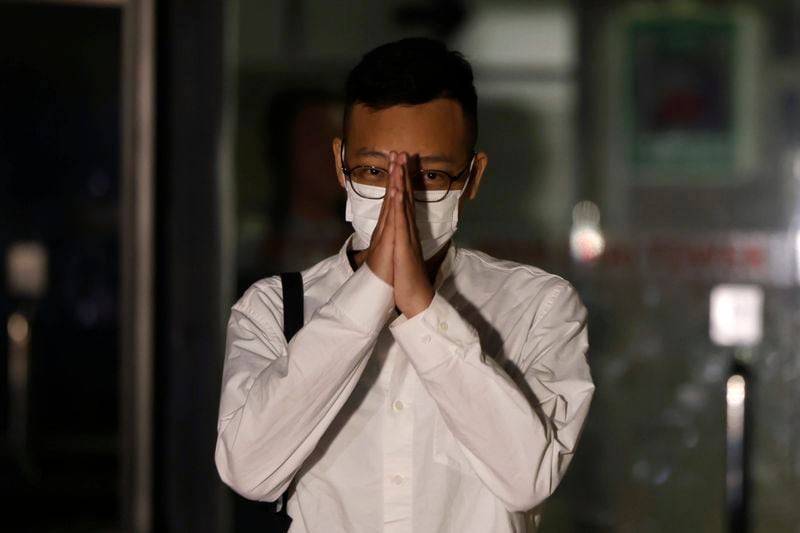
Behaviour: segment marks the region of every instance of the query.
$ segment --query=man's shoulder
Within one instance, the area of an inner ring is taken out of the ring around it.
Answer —
[[[233,306],[233,310],[254,314],[261,314],[268,310],[276,310],[282,312],[283,306],[283,293],[280,275],[276,274],[259,279],[250,286]],[[339,255],[332,255],[306,269],[301,271],[304,293],[308,292],[309,288],[325,280],[339,263],[340,259]]]
[[[564,284],[569,284],[564,278],[546,271],[538,267],[506,259],[497,258],[479,250],[467,248],[459,248],[459,259],[458,270],[468,275],[479,276],[489,282],[505,284],[512,280],[522,283],[531,283],[544,286],[548,286]]]
[[[546,271],[541,268],[511,260],[497,258],[478,250],[459,247],[459,256],[456,271],[456,279],[480,285],[481,292],[499,295],[508,306],[516,303],[546,311],[560,295],[564,297],[575,293],[573,286],[561,276]]]

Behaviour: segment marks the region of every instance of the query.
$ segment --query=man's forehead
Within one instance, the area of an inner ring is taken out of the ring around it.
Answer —
[[[389,150],[402,151],[418,154],[427,160],[436,161],[450,160],[462,151],[468,138],[468,132],[460,104],[450,99],[438,99],[417,105],[400,105],[377,109],[361,104],[356,104],[352,109],[348,125],[347,138],[348,151],[353,154],[379,157],[388,155]]]
[[[378,147],[368,147],[364,146],[355,150],[355,155],[361,157],[382,159],[389,160],[389,150],[381,149]],[[439,152],[432,152],[428,153],[424,152],[410,154],[420,157],[419,158],[422,162],[431,163],[454,163],[453,158],[447,154]]]

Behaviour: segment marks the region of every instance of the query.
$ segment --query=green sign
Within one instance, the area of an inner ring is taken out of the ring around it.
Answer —
[[[634,173],[634,183],[706,183],[730,180],[735,170],[737,154],[737,97],[736,84],[737,26],[733,19],[722,17],[669,17],[634,20],[626,27],[629,50],[624,109],[626,110],[628,160]]]

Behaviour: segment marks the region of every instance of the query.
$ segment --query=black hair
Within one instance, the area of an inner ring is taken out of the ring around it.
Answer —
[[[426,103],[438,98],[447,98],[457,101],[461,106],[468,125],[471,129],[471,138],[473,146],[477,138],[477,97],[473,81],[473,72],[470,64],[461,53],[449,50],[442,41],[426,38],[407,38],[377,47],[366,54],[347,77],[343,126],[343,134],[346,134],[349,114],[354,104],[361,103],[372,109],[383,109],[397,105],[416,105]]]

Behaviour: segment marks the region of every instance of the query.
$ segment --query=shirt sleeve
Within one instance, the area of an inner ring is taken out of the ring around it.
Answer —
[[[399,317],[391,326],[392,333],[408,355],[426,389],[435,402],[446,425],[475,473],[506,507],[509,511],[526,511],[538,505],[554,491],[574,453],[594,389],[585,355],[588,347],[586,328],[586,311],[572,287],[561,279],[547,290],[544,299],[536,298],[538,308],[532,312],[531,325],[520,354],[510,354],[514,379],[490,355],[483,352],[478,334],[444,298],[437,294],[428,309],[410,319]]]
[[[228,324],[215,460],[221,479],[242,496],[253,500],[274,501],[283,493],[351,393],[363,370],[378,334],[393,312],[393,288],[377,277],[364,263],[312,317],[287,346],[282,330],[282,298],[252,288],[233,308]]]

